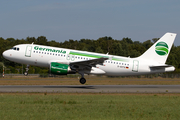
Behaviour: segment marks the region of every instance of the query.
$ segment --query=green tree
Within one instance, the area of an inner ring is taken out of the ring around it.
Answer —
[[[124,53],[122,46],[120,42],[114,42],[112,45],[111,54],[116,55],[123,55]]]
[[[37,38],[37,44],[43,45],[47,45],[47,40],[45,36],[41,36]]]
[[[103,53],[103,51],[100,46],[98,47],[97,47],[95,52],[99,53]]]
[[[27,37],[26,40],[28,43],[36,43],[37,41],[35,37]]]
[[[152,39],[153,43],[155,43],[160,39],[158,38],[154,38]]]
[[[153,43],[152,44],[151,40],[148,40],[144,42],[143,43],[142,45],[147,49],[151,47]]]

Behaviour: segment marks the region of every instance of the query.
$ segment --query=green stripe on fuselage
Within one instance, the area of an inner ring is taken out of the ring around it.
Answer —
[[[113,57],[112,60],[116,61],[129,62],[129,60],[127,59],[119,58]]]
[[[82,56],[89,57],[97,58],[101,58],[103,57],[106,58],[110,58],[107,56],[98,55],[85,53],[75,52],[71,51],[69,54]]]
[[[86,53],[76,52],[70,51],[70,53],[68,54],[82,56],[88,57],[99,58],[103,58],[101,57],[105,58],[109,58],[109,56],[98,55]],[[127,59],[119,58],[113,57],[112,60],[117,61],[129,62],[129,60]]]

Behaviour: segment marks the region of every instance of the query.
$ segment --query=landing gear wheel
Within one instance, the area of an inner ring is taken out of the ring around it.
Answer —
[[[27,76],[28,74],[28,72],[25,72],[24,75]]]
[[[26,71],[24,73],[25,76],[29,75],[28,74],[29,69],[29,65],[26,66]]]
[[[81,78],[80,81],[81,84],[85,84],[86,83],[86,79],[85,78]]]

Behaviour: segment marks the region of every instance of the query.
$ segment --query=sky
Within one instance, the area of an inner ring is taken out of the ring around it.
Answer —
[[[95,40],[101,37],[109,36],[115,39],[120,40],[125,37],[131,38],[134,41],[138,41],[143,42],[147,40],[151,40],[154,38],[159,38],[167,32],[178,33],[175,42],[175,46],[180,46],[180,38],[178,34],[180,34],[180,0],[5,0],[0,0],[0,37],[5,39],[7,38],[24,39],[28,37],[32,37],[45,36],[49,41],[54,40],[58,42],[63,42],[70,39],[76,40],[85,39],[93,39]]]

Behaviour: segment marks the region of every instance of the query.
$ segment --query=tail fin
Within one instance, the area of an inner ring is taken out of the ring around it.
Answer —
[[[154,44],[144,53],[138,58],[146,59],[151,60],[152,60],[156,61],[161,64],[165,64],[166,61],[171,49],[173,43],[175,39],[176,35],[175,33],[167,33],[163,36]]]

